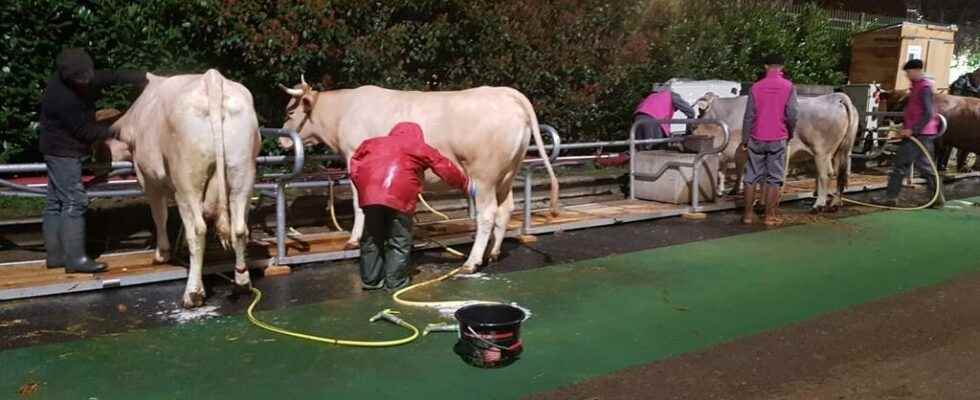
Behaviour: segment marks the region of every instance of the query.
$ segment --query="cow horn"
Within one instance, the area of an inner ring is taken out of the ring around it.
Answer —
[[[301,74],[301,81],[302,85],[307,86],[308,86],[307,81],[306,83],[304,74]]]
[[[304,94],[303,90],[299,89],[295,89],[289,88],[279,83],[279,87],[288,94],[293,97],[300,97]]]

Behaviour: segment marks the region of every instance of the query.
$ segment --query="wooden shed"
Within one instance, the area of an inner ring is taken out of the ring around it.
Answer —
[[[849,78],[851,84],[862,84],[879,83],[887,90],[899,90],[908,89],[910,84],[901,68],[909,59],[920,59],[924,61],[926,74],[935,80],[936,89],[948,89],[950,68],[953,59],[954,47],[954,38],[957,31],[957,26],[928,25],[906,22],[856,34],[852,39],[852,57]]]

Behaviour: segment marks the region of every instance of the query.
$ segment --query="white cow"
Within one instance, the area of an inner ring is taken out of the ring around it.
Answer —
[[[202,75],[186,75],[163,77],[148,74],[149,84],[129,110],[113,125],[121,130],[120,139],[129,146],[138,179],[149,201],[156,229],[157,245],[154,261],[162,263],[170,260],[170,246],[167,231],[168,200],[174,198],[179,209],[190,254],[190,271],[183,299],[184,306],[189,308],[202,305],[205,295],[201,274],[208,226],[205,221],[212,221],[222,245],[226,248],[230,245],[235,251],[235,283],[243,289],[251,284],[245,261],[245,253],[248,235],[246,217],[256,172],[255,160],[260,148],[257,119],[251,94],[244,86],[226,79],[217,71],[209,70]]]
[[[396,123],[404,121],[415,122],[423,128],[426,142],[462,168],[476,186],[477,231],[474,245],[464,265],[466,272],[475,271],[482,263],[492,233],[494,240],[489,256],[492,261],[499,257],[501,245],[513,210],[512,182],[525,157],[530,137],[534,139],[549,175],[551,187],[550,199],[553,213],[557,214],[558,183],[544,149],[535,112],[527,98],[515,89],[503,87],[483,87],[461,91],[432,92],[396,91],[373,86],[366,86],[354,89],[329,91],[315,91],[304,81],[292,88],[282,87],[293,99],[288,106],[288,117],[284,127],[298,132],[306,144],[322,143],[349,159],[363,140],[387,134]],[[363,230],[364,214],[357,204],[357,194],[354,190],[355,221],[348,247],[356,247]],[[432,183],[438,179],[428,172],[425,179]],[[291,140],[283,139],[280,145],[292,147]]]

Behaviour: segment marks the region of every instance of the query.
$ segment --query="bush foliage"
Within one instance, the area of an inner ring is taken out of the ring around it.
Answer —
[[[305,0],[283,1],[231,0],[105,0],[86,2],[63,0],[9,0],[0,5],[0,29],[5,33],[0,48],[0,126],[4,126],[0,162],[37,161],[36,142],[37,103],[60,48],[71,46],[87,47],[101,68],[137,68],[161,74],[200,72],[212,67],[248,86],[255,96],[262,125],[279,126],[286,98],[276,84],[294,85],[304,73],[308,81],[329,89],[374,84],[396,89],[449,90],[485,85],[510,85],[529,95],[542,121],[557,126],[566,140],[606,139],[624,132],[635,104],[654,82],[673,78],[751,80],[760,72],[755,60],[772,50],[785,52],[793,78],[800,83],[841,84],[845,79],[847,43],[830,30],[827,14],[814,6],[796,15],[756,3],[697,0],[542,0],[538,1],[422,0]],[[124,106],[135,94],[124,91],[111,93],[104,106]]]

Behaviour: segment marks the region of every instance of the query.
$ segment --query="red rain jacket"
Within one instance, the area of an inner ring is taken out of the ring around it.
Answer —
[[[369,139],[362,142],[355,152],[349,163],[350,177],[357,191],[360,207],[383,205],[407,214],[414,213],[418,195],[422,187],[422,173],[431,168],[435,174],[448,184],[465,192],[468,187],[468,178],[449,160],[432,147],[426,144],[420,126],[414,123],[403,122],[396,125],[387,136]]]

